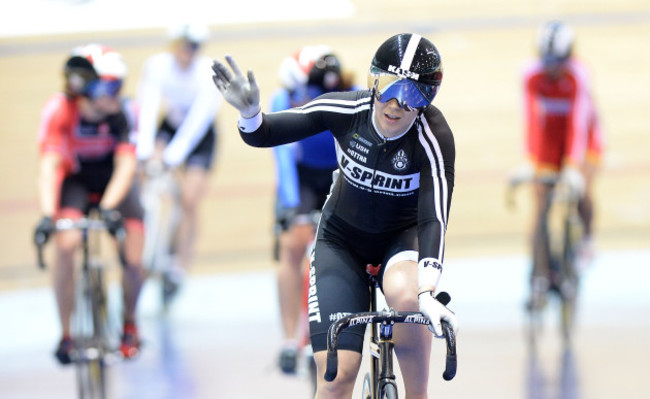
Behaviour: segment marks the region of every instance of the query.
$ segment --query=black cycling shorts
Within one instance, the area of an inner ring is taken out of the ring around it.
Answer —
[[[334,169],[317,169],[298,164],[297,167],[299,182],[300,205],[297,210],[297,215],[307,215],[314,211],[320,211],[322,208],[332,185],[332,173]]]
[[[201,140],[189,154],[184,162],[185,166],[197,166],[207,170],[211,169],[214,159],[214,154],[217,143],[217,136],[214,124],[211,124]],[[159,129],[156,139],[169,143],[176,133],[177,129],[172,126],[167,120],[164,120]]]
[[[94,176],[89,176],[81,174],[76,174],[65,177],[62,183],[60,195],[60,209],[74,209],[78,210],[83,214],[87,214],[92,206],[96,206],[108,183],[108,178],[101,180]],[[140,201],[139,188],[135,180],[129,192],[117,208],[124,219],[143,220],[144,211]],[[97,195],[96,199],[91,197]]]
[[[308,311],[311,341],[314,352],[326,350],[327,330],[332,323],[347,314],[368,311],[370,306],[369,276],[366,271],[366,264],[381,265],[379,276],[380,286],[385,266],[390,258],[401,252],[410,250],[417,251],[417,225],[404,230],[387,234],[370,234],[362,232],[331,216],[327,221],[321,220],[317,239],[310,264],[310,284],[308,302]],[[345,329],[339,336],[338,348],[362,353],[366,325],[360,325]]]
[[[287,231],[293,222],[300,223],[313,223],[313,212],[320,212],[330,191],[332,183],[332,174],[335,169],[325,169],[313,168],[298,164],[296,165],[298,178],[300,204],[291,215],[291,219],[287,220],[287,213],[285,208],[282,208],[279,193],[276,195],[275,218],[276,225],[280,226],[283,231]]]

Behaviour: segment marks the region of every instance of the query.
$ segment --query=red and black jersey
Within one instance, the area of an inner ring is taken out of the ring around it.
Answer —
[[[120,112],[108,116],[100,122],[92,122],[84,120],[80,114],[76,100],[68,97],[63,94],[57,94],[50,98],[43,109],[38,137],[40,155],[50,152],[58,153],[63,157],[65,174],[85,174],[98,175],[110,177],[113,167],[113,159],[116,152],[132,153],[135,157],[135,146],[131,138],[133,120],[125,106]]]

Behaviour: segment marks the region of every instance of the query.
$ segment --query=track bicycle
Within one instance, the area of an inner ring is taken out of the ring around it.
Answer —
[[[77,219],[60,219],[56,221],[55,231],[79,230],[82,234],[82,258],[75,284],[75,305],[71,322],[71,329],[74,348],[71,354],[71,359],[75,366],[76,374],[78,397],[82,399],[103,399],[107,397],[107,366],[115,363],[122,358],[119,348],[119,328],[109,315],[106,278],[103,265],[99,258],[99,250],[100,232],[106,230],[105,222],[100,219],[96,210],[91,210],[88,217]],[[46,269],[43,251],[47,238],[42,235],[37,235],[36,240],[38,264],[41,269]],[[123,228],[116,233],[119,249],[120,263],[125,266],[124,248],[125,232]]]
[[[328,330],[327,343],[327,356],[326,371],[324,377],[326,381],[333,381],[336,377],[338,369],[338,336],[345,328],[362,324],[370,325],[370,340],[369,344],[370,362],[370,370],[364,377],[362,399],[398,399],[397,385],[393,365],[394,357],[393,353],[394,345],[392,338],[393,324],[400,323],[430,325],[429,319],[420,312],[399,312],[392,309],[377,312],[377,295],[381,292],[378,283],[377,277],[378,267],[367,267],[370,276],[371,307],[369,312],[359,312],[342,317],[331,325]],[[446,367],[442,375],[444,380],[449,381],[455,377],[457,369],[456,336],[454,331],[449,324],[443,320],[442,326],[446,344]],[[435,298],[445,306],[450,302],[450,296],[445,292],[441,292]]]
[[[142,185],[141,202],[145,212],[144,216],[145,238],[143,252],[143,263],[150,277],[160,279],[161,293],[162,308],[167,309],[178,288],[178,282],[173,278],[172,273],[175,252],[174,243],[181,216],[180,189],[176,177],[171,170],[152,171],[145,167],[145,178]]]
[[[570,346],[572,334],[574,329],[580,278],[576,265],[579,245],[583,237],[583,225],[578,212],[579,196],[564,184],[557,181],[557,177],[530,179],[526,183],[539,182],[548,186],[546,203],[548,208],[544,209],[545,219],[545,225],[535,234],[545,234],[545,240],[547,244],[544,249],[548,265],[548,283],[540,293],[539,288],[531,284],[531,296],[526,305],[526,310],[529,318],[528,329],[528,338],[532,348],[536,346],[542,327],[542,321],[548,296],[555,297],[560,303],[560,326],[562,338],[566,347]],[[514,204],[512,193],[517,184],[510,183],[508,201],[510,205]]]

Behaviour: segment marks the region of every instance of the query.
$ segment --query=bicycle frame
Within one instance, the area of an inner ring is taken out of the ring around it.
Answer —
[[[364,386],[364,399],[397,398],[397,388],[393,366],[393,351],[392,330],[395,323],[430,325],[430,321],[421,312],[398,312],[393,310],[383,311],[376,311],[376,294],[379,288],[375,277],[371,275],[371,308],[369,312],[360,312],[345,316],[330,325],[328,332],[327,345],[327,363],[324,377],[326,381],[333,381],[336,377],[338,369],[338,360],[337,351],[339,335],[345,328],[361,324],[370,324],[370,373],[365,377]],[[455,377],[457,368],[456,339],[455,334],[448,323],[443,320],[442,324],[447,346],[446,367],[442,378],[448,381]],[[449,295],[441,292],[436,299],[445,305],[449,302]]]
[[[141,198],[145,214],[144,220],[146,232],[143,254],[143,262],[151,274],[162,273],[171,261],[172,243],[176,227],[180,218],[179,194],[179,188],[175,178],[169,170],[158,175],[146,177],[141,194]]]
[[[546,274],[550,276],[550,284],[547,292],[556,294],[561,302],[561,322],[562,334],[565,344],[569,345],[573,328],[579,281],[579,276],[575,268],[576,246],[582,235],[582,228],[577,209],[579,198],[565,186],[559,183],[555,177],[549,177],[525,181],[529,183],[537,182],[547,185],[548,189],[546,200],[547,206],[544,217],[544,225],[536,234],[544,234],[543,239],[545,243],[543,250],[548,263],[546,266],[534,263],[534,267],[544,267],[548,269]],[[530,322],[529,338],[531,347],[535,349],[538,331],[541,323],[542,306],[531,301],[528,307]],[[512,197],[512,192],[516,185],[511,184],[509,192],[510,204],[513,204]]]
[[[575,264],[576,256],[576,247],[582,235],[582,228],[577,209],[578,198],[567,191],[566,187],[555,186],[549,194],[550,209],[547,215],[547,224],[548,250],[551,272],[557,274],[557,281],[552,282],[550,290],[558,295],[561,301],[561,325],[563,338],[568,345],[573,328],[579,279]]]
[[[145,239],[143,251],[143,262],[150,276],[161,277],[161,296],[163,308],[166,309],[171,299],[171,290],[169,280],[169,272],[173,264],[174,248],[174,241],[177,227],[181,217],[180,198],[180,189],[172,171],[166,171],[159,174],[146,176],[141,195],[142,204],[145,211],[144,219],[145,229]]]
[[[105,224],[91,213],[89,217],[76,220],[70,219],[58,219],[55,225],[55,231],[79,230],[81,234],[81,244],[82,260],[75,286],[75,306],[73,313],[71,328],[75,347],[71,354],[72,360],[75,365],[78,394],[80,398],[106,399],[106,367],[110,362],[111,357],[115,358],[119,355],[112,356],[118,351],[111,347],[107,305],[106,286],[103,273],[103,265],[98,261],[99,243],[99,235],[92,234],[106,229]],[[125,265],[123,245],[125,234],[122,229],[116,235],[120,248],[119,252],[121,264]],[[39,267],[45,268],[43,253],[44,239],[37,240],[37,246]]]

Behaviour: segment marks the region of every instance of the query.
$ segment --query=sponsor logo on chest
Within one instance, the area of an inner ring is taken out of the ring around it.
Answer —
[[[348,147],[344,153],[337,144],[337,151],[340,168],[347,181],[356,187],[364,190],[384,193],[388,195],[403,196],[413,194],[419,187],[419,173],[409,174],[392,174],[366,167],[361,163],[367,163],[367,157]],[[401,151],[392,160],[393,166],[397,169],[396,162],[402,170],[406,169],[407,162],[399,156]]]

